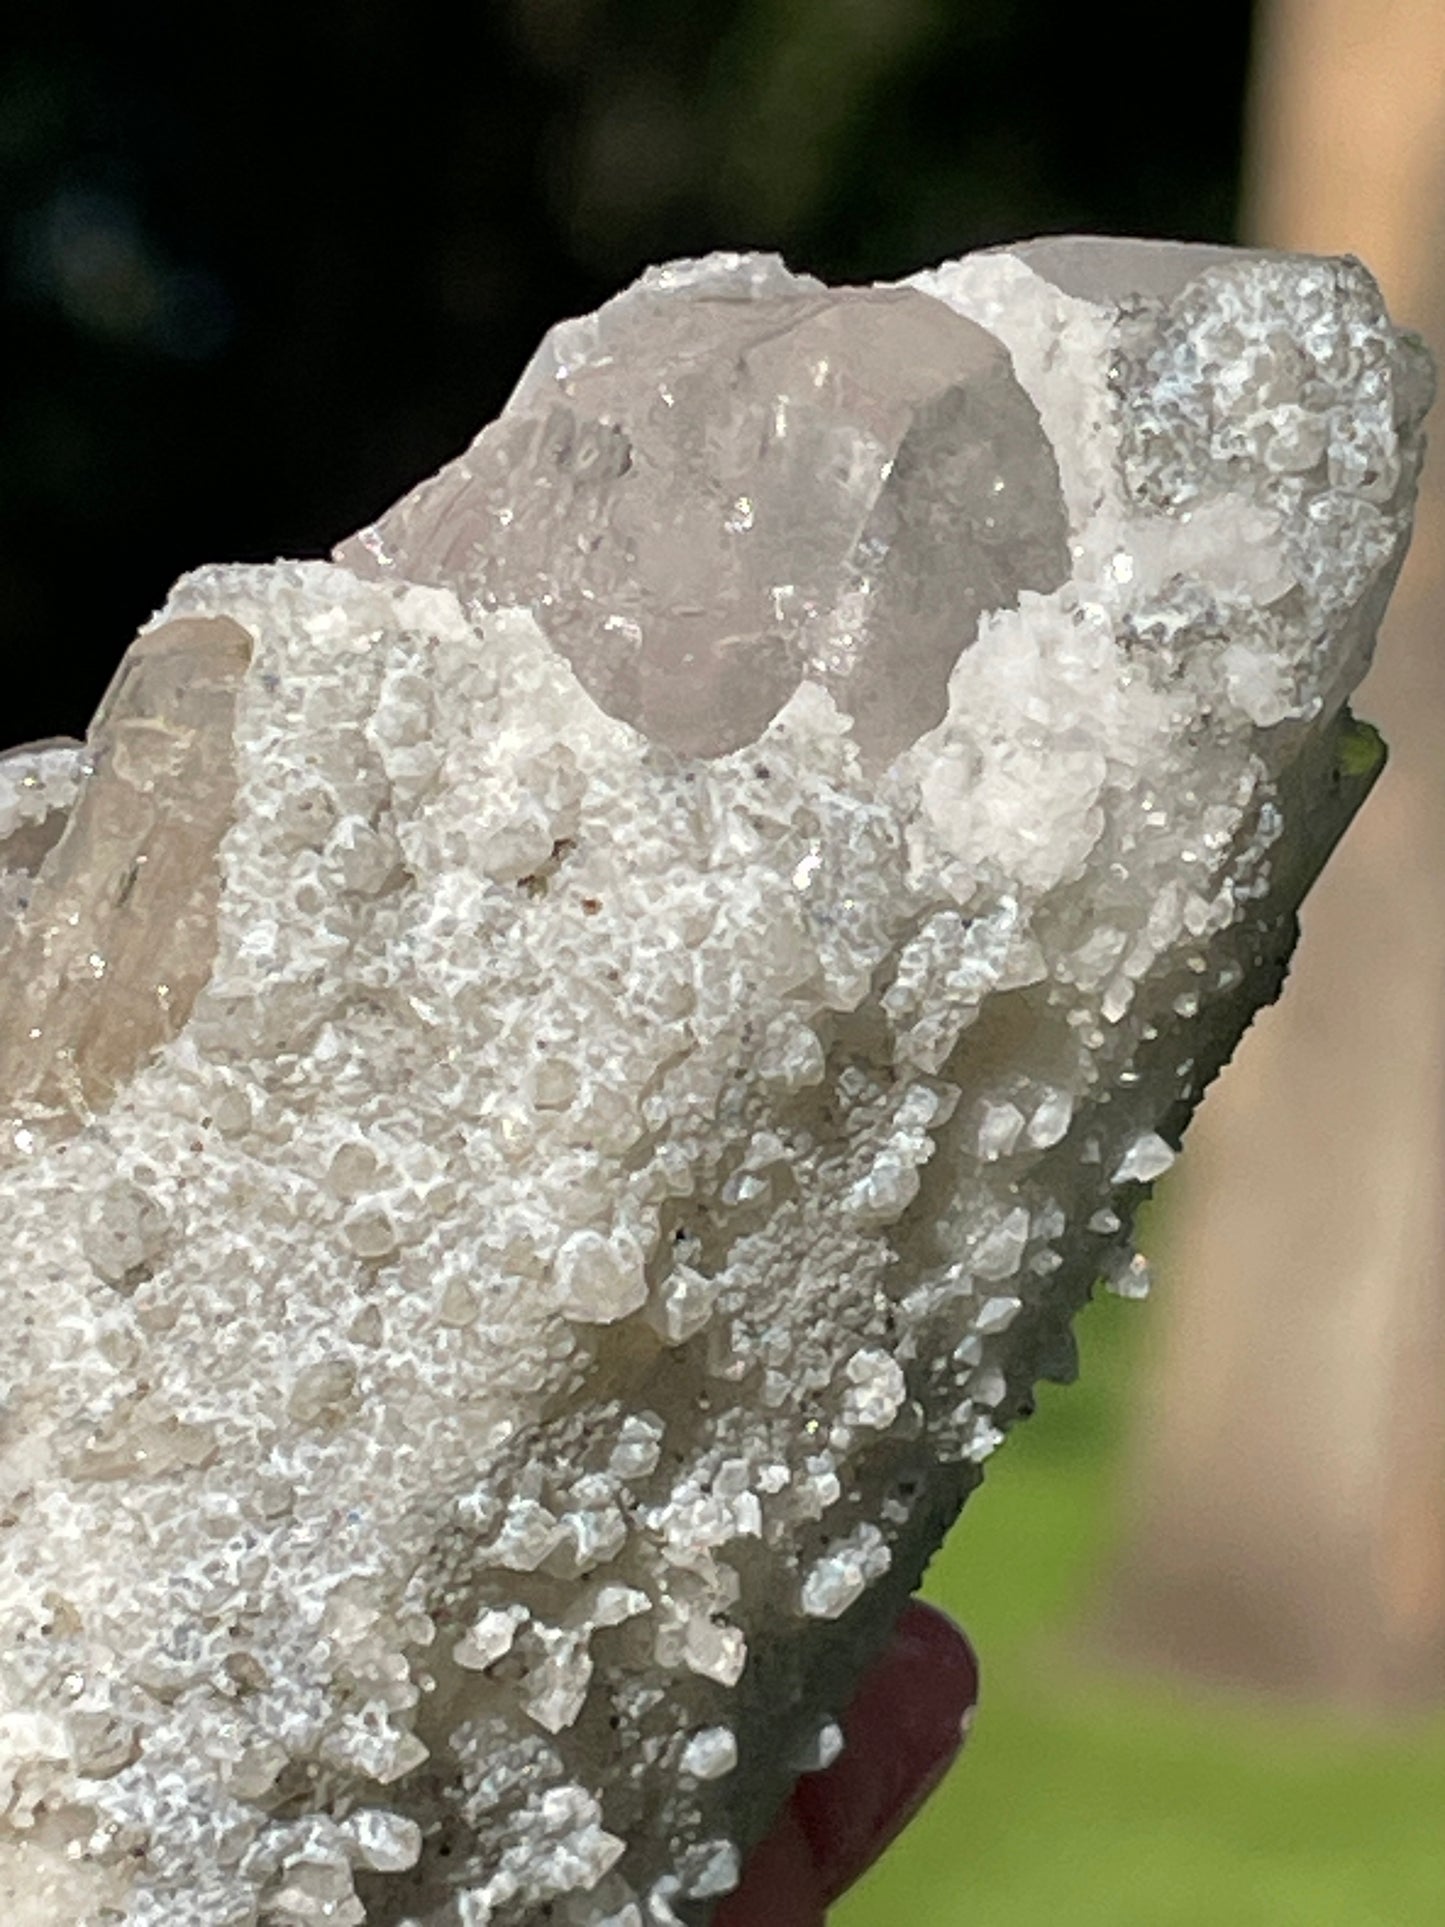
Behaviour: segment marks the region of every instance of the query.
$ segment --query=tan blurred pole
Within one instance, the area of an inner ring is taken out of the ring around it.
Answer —
[[[1281,1004],[1260,1019],[1196,1122],[1166,1214],[1160,1339],[1136,1453],[1133,1526],[1108,1607],[1110,1642],[1132,1656],[1236,1683],[1369,1705],[1432,1698],[1445,1692],[1445,490],[1438,450],[1429,470],[1416,541],[1370,679],[1354,707],[1381,725],[1393,750],[1389,769],[1304,909],[1302,948]],[[1262,0],[1248,156],[1247,238],[1272,245],[1359,255],[1377,273],[1396,317],[1422,329],[1445,360],[1445,0]]]

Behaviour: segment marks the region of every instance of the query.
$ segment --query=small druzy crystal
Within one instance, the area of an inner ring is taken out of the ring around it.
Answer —
[[[1100,1277],[1133,1296],[1148,1285],[1129,1227],[1203,1088],[1282,975],[1300,898],[1378,767],[1378,745],[1347,713],[1407,540],[1431,374],[1356,262],[1057,237],[965,258],[894,288],[829,290],[757,255],[674,264],[546,340],[496,424],[327,562],[199,570],[133,646],[85,744],[36,745],[0,759],[0,1358],[0,1911],[18,1927],[638,1927],[707,1920],[796,1776],[836,1757],[853,1684],[1038,1377],[1072,1373],[1071,1316]]]

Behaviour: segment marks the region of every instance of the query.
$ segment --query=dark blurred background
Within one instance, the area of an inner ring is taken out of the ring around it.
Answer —
[[[456,451],[497,408],[546,325],[603,300],[650,261],[720,247],[776,247],[796,266],[836,280],[888,278],[972,247],[1033,232],[1084,228],[1224,239],[1233,232],[1250,5],[1217,0],[1187,59],[1158,0],[1118,0],[1102,9],[1038,0],[619,0],[349,0],[333,6],[7,3],[0,33],[0,654],[6,666],[0,741],[82,730],[122,650],[180,571],[204,561],[318,554]]]

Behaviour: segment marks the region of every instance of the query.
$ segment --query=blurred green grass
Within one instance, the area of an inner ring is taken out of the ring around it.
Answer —
[[[924,1592],[966,1624],[981,1654],[984,1696],[966,1754],[918,1820],[869,1877],[830,1916],[831,1927],[1243,1927],[1422,1927],[1445,1920],[1445,1713],[1388,1726],[1193,1692],[1146,1679],[1121,1677],[1086,1659],[1082,1637],[1112,1545],[1130,1379],[1138,1372],[1147,1311],[1103,1296],[1079,1321],[1083,1369],[1076,1387],[1042,1386],[1038,1415],[1012,1437],[933,1565]]]

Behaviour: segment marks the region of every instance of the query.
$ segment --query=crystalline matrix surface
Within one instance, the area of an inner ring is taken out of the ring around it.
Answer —
[[[1057,239],[966,258],[897,288],[829,290],[762,256],[674,264],[547,340],[497,424],[329,562],[204,569],[185,579],[127,656],[86,745],[43,744],[0,761],[0,1352],[0,1901],[15,1925],[497,1927],[704,1922],[795,1775],[828,1753],[854,1680],[1037,1378],[1071,1372],[1070,1317],[1099,1277],[1140,1290],[1128,1225],[1202,1088],[1281,977],[1299,897],[1367,786],[1378,748],[1346,712],[1406,542],[1430,372],[1355,262]]]

